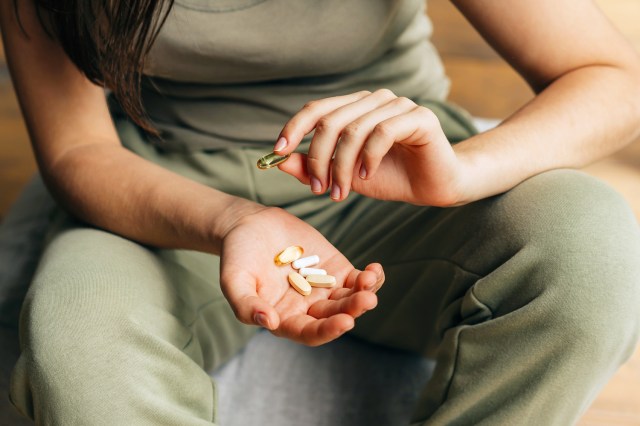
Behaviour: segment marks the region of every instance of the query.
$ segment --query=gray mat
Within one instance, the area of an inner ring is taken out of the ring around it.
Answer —
[[[320,347],[310,348],[277,338],[264,330],[253,338],[244,352],[236,357],[215,375],[219,388],[220,424],[227,426],[262,425],[295,426],[300,425],[329,426],[342,426],[375,425],[379,426],[408,425],[418,394],[430,375],[432,364],[420,357],[371,345],[348,336]]]

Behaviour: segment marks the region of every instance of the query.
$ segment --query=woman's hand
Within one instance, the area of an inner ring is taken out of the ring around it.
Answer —
[[[377,305],[377,297],[375,293],[384,281],[384,272],[379,264],[368,265],[364,271],[356,270],[347,259],[316,230],[308,224],[283,210],[275,208],[267,208],[242,218],[231,229],[222,240],[221,267],[221,286],[226,297],[240,321],[265,327],[276,335],[309,345],[315,346],[331,341],[353,328],[355,319]],[[276,266],[273,259],[282,249],[295,244],[304,248],[304,256],[317,254],[322,262],[317,267],[325,269],[327,273],[336,277],[337,285],[331,289],[313,288],[310,295],[304,297],[291,287],[286,277],[293,270],[290,265]]]
[[[409,99],[395,96],[390,90],[382,89],[373,93],[363,92],[313,101],[305,105],[285,126],[275,147],[275,152],[282,154],[292,153],[305,135],[315,130],[308,154],[293,154],[288,161],[279,166],[281,170],[292,175],[305,184],[309,184],[314,193],[321,194],[330,189],[331,198],[337,201],[344,200],[351,190],[374,198],[405,201],[415,204],[445,206],[460,204],[465,201],[465,169],[446,137],[435,114],[427,108],[417,105]]]

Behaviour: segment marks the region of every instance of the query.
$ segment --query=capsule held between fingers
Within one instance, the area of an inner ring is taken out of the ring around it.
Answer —
[[[263,170],[272,168],[286,161],[290,156],[290,154],[284,155],[284,156],[276,154],[274,151],[258,159],[257,163],[257,167]]]

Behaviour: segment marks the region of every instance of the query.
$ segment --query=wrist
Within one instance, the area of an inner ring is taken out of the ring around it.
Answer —
[[[227,195],[228,200],[222,200],[225,207],[216,216],[211,218],[211,223],[209,227],[211,231],[210,241],[213,241],[215,245],[215,252],[219,254],[224,239],[229,232],[236,227],[238,223],[246,217],[268,209],[268,207],[240,197]]]
[[[459,193],[459,198],[455,206],[466,204],[502,193],[508,190],[519,182],[518,175],[525,166],[518,163],[513,152],[504,152],[494,149],[496,140],[487,135],[477,135],[454,146],[454,150],[460,164]]]

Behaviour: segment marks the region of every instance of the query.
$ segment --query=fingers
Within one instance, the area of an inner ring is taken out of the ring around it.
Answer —
[[[327,318],[317,319],[309,315],[302,314],[290,317],[283,321],[279,329],[272,331],[275,335],[288,338],[294,341],[311,346],[318,346],[333,340],[339,337],[348,331],[352,329],[355,323],[353,317],[347,314],[338,314]]]
[[[276,335],[289,338],[298,342],[313,346],[325,343],[338,337],[351,329],[356,318],[377,306],[377,297],[374,292],[378,290],[384,281],[384,273],[381,265],[376,262],[367,266],[364,271],[352,270],[347,279],[351,287],[343,287],[334,289],[331,293],[329,299],[321,298],[311,304],[305,313],[300,313],[283,318],[279,328],[272,332]],[[364,290],[365,287],[372,290]]]
[[[344,287],[334,289],[331,293],[329,300],[320,300],[314,303],[309,309],[308,313],[317,318],[322,318],[341,313],[345,313],[351,315],[356,318],[365,312],[374,308],[377,304],[377,298],[374,293],[379,290],[384,281],[384,273],[381,265],[376,262],[367,266],[364,271],[353,270],[347,277]]]
[[[361,168],[359,160],[364,145],[372,132],[381,122],[408,112],[416,107],[415,103],[405,97],[394,97],[391,101],[357,118],[345,126],[340,136],[339,142],[335,150],[335,156],[331,170],[331,179],[332,183],[331,198],[339,202],[348,196],[353,176],[366,177],[366,170]],[[310,153],[314,146],[312,142]]]
[[[433,112],[424,107],[416,106],[408,112],[388,118],[375,125],[363,146],[361,154],[362,168],[361,179],[371,179],[375,174],[382,160],[395,143],[401,143],[405,145],[424,145],[440,136],[446,143],[446,147],[449,148],[449,144],[441,129],[438,119]]]
[[[378,263],[374,263],[369,265],[365,268],[365,271],[369,271],[375,273],[375,282],[372,287],[368,282],[364,282],[363,287],[364,289],[365,285],[369,290],[375,293],[381,288],[384,283],[386,278],[383,267]]]
[[[280,170],[294,177],[307,186],[310,183],[309,176],[307,169],[307,162],[306,160],[307,156],[303,154],[293,153],[288,160],[281,164],[277,166]]]
[[[364,271],[352,270],[345,281],[344,287],[358,291],[362,290],[375,292],[381,287],[385,279],[383,268],[379,263],[374,263],[367,266]],[[331,298],[334,298],[333,293]]]
[[[391,91],[383,89],[372,93],[323,115],[316,119],[315,132],[308,153],[307,164],[312,192],[319,194],[324,193],[328,188],[331,180],[330,173],[330,164],[338,143],[342,144],[345,128],[357,119],[387,103],[395,97]],[[340,186],[331,186],[331,198],[337,200],[342,199],[340,192]],[[351,150],[355,149],[354,158],[359,153],[359,147],[351,146]]]
[[[372,309],[377,305],[377,296],[373,293],[369,291],[358,291],[345,297],[335,300],[331,299],[327,300],[321,300],[313,304],[309,309],[308,314],[316,318],[327,318],[340,313],[344,313],[350,315],[355,318]]]
[[[268,303],[263,299],[258,296],[256,291],[257,285],[255,278],[248,274],[240,271],[237,271],[232,278],[221,273],[221,285],[223,292],[234,312],[238,320],[246,324],[261,326],[270,330],[277,329],[280,325],[280,318],[276,310]]]
[[[344,200],[354,186],[354,179],[358,180],[356,187],[366,192],[365,180],[369,180],[376,174],[382,160],[396,143],[407,145],[423,145],[428,143],[430,136],[442,133],[440,124],[434,113],[426,108],[417,105],[409,99],[397,96],[387,89],[382,89],[373,93],[364,92],[314,101],[308,104],[288,122],[281,134],[289,143],[284,149],[278,141],[277,147],[280,154],[288,154],[297,146],[304,135],[315,129],[307,157],[296,155],[278,167],[310,186],[313,193],[321,194],[329,190],[331,198],[336,201]],[[441,138],[448,143],[443,133]]]
[[[356,101],[366,96],[372,92],[362,91],[357,93],[341,96],[337,96],[309,102],[287,122],[282,130],[274,147],[274,151],[281,155],[289,154],[295,150],[305,135],[309,133],[315,128],[317,123],[320,118],[341,107]]]

